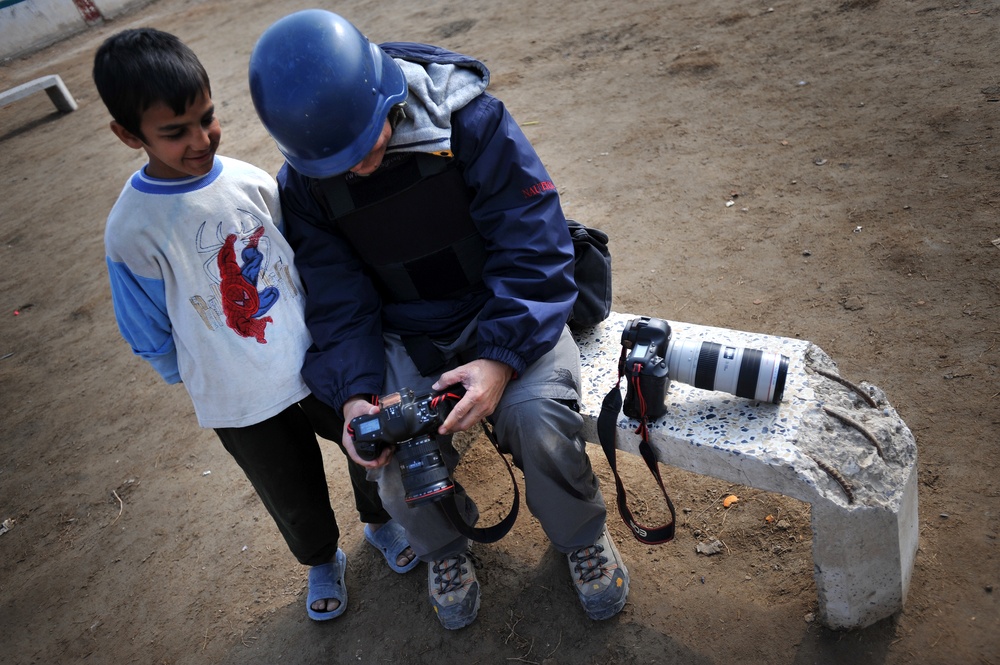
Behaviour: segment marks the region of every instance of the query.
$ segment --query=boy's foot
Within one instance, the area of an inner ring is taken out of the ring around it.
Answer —
[[[470,624],[475,620],[480,604],[480,590],[473,562],[469,551],[444,559],[428,563],[428,585],[431,602],[435,612],[444,628],[451,630],[459,629]]]
[[[416,567],[419,561],[409,545],[405,531],[397,522],[391,520],[383,524],[370,523],[365,525],[364,534],[366,541],[381,552],[392,570],[398,573],[406,573]]]
[[[347,608],[347,592],[345,584],[346,560],[346,555],[342,550],[338,549],[334,560],[328,563],[310,568],[307,598],[306,604],[308,616],[313,620],[322,621],[333,619],[343,614]]]
[[[629,587],[629,577],[627,569],[606,527],[598,541],[592,546],[581,548],[568,555],[569,564],[573,583],[583,606],[589,618],[595,620],[607,619],[617,614],[625,604]]]

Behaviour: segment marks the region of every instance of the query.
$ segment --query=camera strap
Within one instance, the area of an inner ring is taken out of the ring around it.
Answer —
[[[519,505],[519,489],[510,463],[500,450],[499,444],[494,433],[485,420],[481,423],[484,432],[496,451],[505,464],[512,482],[514,493],[512,506],[507,516],[493,526],[478,528],[467,524],[459,512],[454,497],[440,502],[443,510],[458,531],[464,536],[474,541],[482,543],[493,543],[504,537],[510,530],[516,521]]]
[[[597,424],[599,440],[607,458],[615,479],[619,512],[623,520],[633,533],[636,539],[645,544],[660,544],[668,542],[674,538],[676,519],[675,510],[661,477],[657,461],[649,440],[647,405],[638,384],[642,363],[637,363],[632,374],[635,390],[639,400],[639,425],[635,431],[640,437],[639,452],[661,489],[670,513],[670,522],[657,527],[651,527],[639,524],[634,518],[628,507],[625,488],[617,470],[616,456],[617,448],[618,417],[622,409],[622,398],[620,390],[621,380],[625,373],[627,349],[623,349],[619,362],[619,373],[617,382],[604,399]]]

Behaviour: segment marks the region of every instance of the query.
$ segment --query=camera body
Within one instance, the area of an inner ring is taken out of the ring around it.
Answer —
[[[660,417],[666,413],[665,395],[669,379],[669,374],[666,358],[666,353],[671,335],[671,329],[667,321],[648,317],[641,317],[630,321],[623,331],[621,343],[629,351],[625,360],[624,374],[627,378],[627,390],[622,412],[631,418],[638,419],[644,416],[652,420]]]
[[[665,396],[668,383],[670,379],[702,389],[728,392],[739,397],[765,402],[778,403],[782,400],[789,361],[788,357],[778,353],[709,342],[674,338],[669,324],[663,320],[650,317],[640,317],[630,320],[622,332],[622,345],[628,352],[622,374],[628,377],[627,392],[623,407],[625,415],[637,419],[644,415],[649,419],[657,419],[666,413]]]
[[[460,396],[454,392],[428,393],[417,397],[411,389],[405,388],[400,391],[380,398],[380,412],[357,417],[351,420],[355,449],[359,457],[368,461],[377,459],[387,446],[395,446],[394,453],[400,467],[406,502],[410,507],[439,500],[454,493],[454,483],[443,459],[435,432],[450,412],[452,405]]]
[[[433,433],[446,417],[447,413],[441,414],[434,402],[435,394],[430,393],[417,397],[412,390],[405,388],[401,391],[380,397],[380,413],[355,417],[351,423],[356,451],[361,458],[369,461],[377,459],[386,446],[422,435]]]

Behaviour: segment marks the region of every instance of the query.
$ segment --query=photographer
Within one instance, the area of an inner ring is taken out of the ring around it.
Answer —
[[[321,400],[343,411],[345,422],[377,411],[374,397],[406,388],[421,393],[460,384],[465,391],[436,432],[449,471],[458,463],[450,435],[490,420],[500,444],[524,473],[527,504],[556,549],[567,555],[573,584],[590,619],[606,619],[620,612],[628,593],[628,573],[605,527],[606,508],[586,452],[578,412],[579,352],[565,324],[576,297],[572,245],[556,189],[532,147],[500,101],[485,92],[490,76],[482,62],[437,47],[409,43],[371,44],[350,22],[328,11],[308,10],[282,18],[264,32],[250,59],[250,83],[255,109],[287,160],[278,177],[287,230],[307,292],[306,317],[314,342],[305,359],[302,376]],[[346,430],[343,444],[377,483],[387,511],[405,527],[413,550],[427,565],[432,606],[445,629],[459,629],[475,620],[481,594],[467,543],[437,503],[408,507],[397,465],[388,465],[391,446],[372,462],[359,457]],[[479,515],[473,501],[457,486],[454,501],[469,524]]]

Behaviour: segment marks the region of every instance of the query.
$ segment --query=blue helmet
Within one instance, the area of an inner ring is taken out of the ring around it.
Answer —
[[[290,165],[306,177],[323,178],[346,172],[364,158],[376,143],[392,106],[407,99],[407,84],[399,65],[344,18],[326,10],[312,9],[293,13],[279,20],[266,29],[253,49],[249,67],[249,81],[252,100],[261,121]]]

